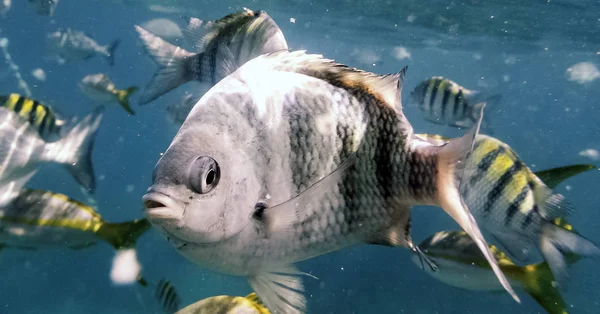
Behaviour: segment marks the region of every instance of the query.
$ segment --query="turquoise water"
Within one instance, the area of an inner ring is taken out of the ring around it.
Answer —
[[[391,73],[409,65],[403,96],[407,102],[410,90],[424,78],[434,75],[444,75],[470,88],[503,94],[502,103],[488,112],[496,137],[509,144],[534,171],[574,163],[600,163],[578,154],[585,149],[600,149],[600,78],[584,83],[569,80],[566,70],[575,64],[588,61],[600,67],[600,5],[594,1],[469,1],[446,4],[440,1],[406,1],[401,4],[386,1],[61,1],[53,17],[37,15],[25,1],[15,1],[0,22],[0,37],[9,38],[8,49],[35,97],[65,113],[83,116],[96,106],[78,90],[77,84],[85,75],[106,72],[119,88],[145,85],[157,67],[144,53],[133,26],[155,18],[167,18],[183,25],[180,14],[212,20],[246,7],[266,10],[281,27],[291,49],[303,49],[377,73]],[[521,306],[504,293],[493,294],[460,290],[433,280],[410,261],[408,250],[360,246],[322,256],[298,264],[301,269],[317,276],[319,280],[305,279],[310,313],[544,313],[543,309],[523,292]],[[162,313],[154,301],[152,287],[114,286],[109,277],[114,250],[105,243],[86,250],[1,251],[1,258],[0,313]],[[192,91],[196,85],[190,83],[146,106],[137,106],[135,93],[133,99],[136,116],[128,116],[118,105],[108,106],[94,147],[93,162],[98,179],[97,200],[100,213],[108,221],[124,221],[142,217],[142,197],[150,183],[155,163],[178,129],[167,122],[164,107],[179,100],[185,91]],[[245,279],[210,272],[185,260],[153,229],[141,238],[137,248],[144,275],[152,283],[167,277],[177,287],[183,306],[216,294],[245,295],[251,291]],[[45,35],[63,26],[83,30],[103,45],[121,38],[113,68],[98,57],[61,65],[46,58]],[[586,237],[600,243],[600,221],[598,212],[600,175],[597,170],[575,177],[557,188],[577,208],[569,221]],[[597,260],[587,259],[573,266],[571,281],[564,296],[573,313],[600,313],[600,279]],[[417,243],[434,232],[458,227],[438,207],[418,207],[413,210],[413,237]],[[61,167],[45,166],[27,185],[62,193],[83,201],[85,197]],[[419,108],[408,106],[404,109],[416,132],[459,136],[465,131],[424,122]],[[0,77],[0,94],[22,92],[10,74]],[[35,68],[43,68],[48,79],[41,83],[30,74]],[[410,52],[410,58],[394,56],[400,46]],[[7,67],[0,62],[0,73]]]

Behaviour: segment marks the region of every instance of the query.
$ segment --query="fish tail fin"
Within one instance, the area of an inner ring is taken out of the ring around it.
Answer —
[[[263,303],[255,292],[251,293],[245,297],[248,301],[250,301],[253,306],[256,311],[257,309],[258,314],[270,314],[270,312]]]
[[[141,96],[139,101],[141,105],[146,104],[156,99],[166,93],[200,76],[199,74],[194,74],[200,67],[194,67],[195,61],[201,55],[189,52],[164,40],[156,35],[137,25],[135,27],[141,39],[148,54],[158,66],[159,68],[145,88]]]
[[[500,282],[507,292],[518,302],[520,302],[519,298],[498,265],[483,236],[476,221],[464,201],[461,195],[461,185],[465,169],[471,155],[473,149],[474,141],[478,133],[481,124],[484,105],[481,108],[481,114],[476,125],[466,134],[462,137],[453,139],[446,144],[440,146],[437,154],[438,158],[437,197],[438,205],[450,216],[467,232],[482,252]]]
[[[114,64],[115,52],[120,43],[120,39],[117,39],[108,45],[107,50],[107,54],[106,58],[110,66],[113,66]]]
[[[542,227],[542,234],[540,238],[540,247],[542,254],[558,283],[565,283],[568,278],[568,264],[578,260],[581,257],[595,257],[600,255],[600,249],[594,243],[575,232],[576,231],[566,229],[547,220]]]
[[[555,279],[547,262],[522,267],[523,271],[522,279],[520,278],[524,291],[526,292],[534,299],[550,314],[567,314],[566,305],[559,289],[555,282]]]
[[[138,87],[133,86],[123,90],[119,90],[117,93],[117,100],[122,107],[131,115],[135,115],[135,114],[130,105],[130,101],[129,97],[135,92],[138,90]]]
[[[100,106],[80,121],[69,128],[64,136],[58,141],[47,144],[52,159],[59,163],[63,164],[79,184],[89,192],[93,194],[95,190],[95,177],[92,162],[92,152],[97,131],[103,116],[104,107]]]
[[[147,219],[142,219],[133,221],[118,223],[104,223],[97,232],[99,236],[110,244],[117,250],[125,248],[133,248],[135,245],[139,237],[147,231],[151,226]]]

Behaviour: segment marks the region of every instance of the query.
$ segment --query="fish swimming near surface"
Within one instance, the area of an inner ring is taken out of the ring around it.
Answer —
[[[166,111],[166,117],[168,122],[179,127],[183,124],[189,113],[193,107],[199,99],[199,97],[193,94],[187,94],[178,102],[172,103],[167,106]]]
[[[147,220],[143,219],[120,223],[112,223],[104,221],[100,215],[91,207],[70,198],[65,195],[48,191],[27,189],[23,189],[14,194],[11,199],[3,201],[0,205],[0,244],[3,248],[24,249],[66,248],[75,249],[83,249],[94,245],[101,241],[106,242],[117,250],[133,248],[138,238],[148,230],[151,225]],[[145,279],[139,278],[138,283],[145,285]],[[0,191],[4,195],[7,187],[3,187]]]
[[[436,123],[457,127],[471,127],[477,122],[479,113],[484,103],[488,111],[492,109],[497,102],[501,99],[501,95],[487,95],[481,92],[467,89],[448,79],[440,76],[434,76],[418,84],[411,93],[411,97],[412,103],[417,104],[423,113],[426,120]],[[486,118],[482,123],[482,129],[491,134],[492,130]]]
[[[35,12],[40,15],[49,16],[53,16],[59,1],[60,0],[28,0],[29,3],[32,8],[34,8]]]
[[[86,60],[98,55],[103,56],[111,66],[114,65],[114,57],[115,51],[121,41],[118,39],[105,46],[100,45],[92,38],[82,31],[67,28],[64,30],[60,30],[47,34],[46,39],[46,44],[51,55],[53,55],[57,57],[59,63],[64,63],[76,60]]]
[[[114,83],[109,78],[106,74],[100,73],[85,76],[79,84],[79,86],[82,92],[91,99],[100,103],[107,103],[117,101],[129,114],[134,115],[134,111],[131,109],[129,97],[139,89],[134,86],[121,90],[116,88]]]
[[[413,253],[412,259],[414,263],[436,279],[449,285],[463,289],[481,291],[503,291],[503,287],[499,283],[479,249],[469,236],[463,231],[440,231],[429,237],[419,244],[419,248],[435,266],[435,268],[423,267],[421,257]],[[502,270],[507,276],[513,286],[520,287],[532,297],[550,314],[564,314],[568,313],[566,305],[547,262],[532,264],[524,266],[515,265],[504,253],[491,244],[490,248]],[[572,226],[558,217],[556,221],[556,226],[573,232]],[[573,256],[568,259],[568,263],[574,263],[578,260],[578,256]]]
[[[174,287],[169,280],[161,279],[156,288],[155,296],[159,303],[166,313],[185,314],[270,314],[270,312],[254,292],[244,297],[238,296],[230,296],[224,295],[211,297],[198,301],[179,310],[179,306],[180,300]]]
[[[576,165],[547,170],[539,173],[540,177],[530,170],[514,151],[506,144],[497,139],[484,135],[477,135],[472,155],[463,175],[464,184],[460,190],[466,204],[482,228],[490,232],[496,240],[516,262],[523,264],[531,263],[536,256],[536,252],[541,252],[558,283],[564,283],[568,275],[565,254],[574,254],[585,257],[600,255],[600,249],[592,242],[580,235],[556,226],[553,222],[556,218],[566,217],[573,210],[562,194],[555,193],[552,189],[563,180],[575,174],[596,168],[592,165]],[[417,135],[421,138],[435,144],[444,143],[444,137],[434,135]]]
[[[499,268],[468,208],[463,205],[459,192],[463,164],[468,160],[479,124],[464,136],[439,147],[414,137],[412,126],[402,112],[401,91],[405,69],[396,74],[382,76],[352,68],[304,51],[282,51],[260,56],[244,64],[209,90],[193,108],[169,147],[159,160],[153,174],[153,184],[143,198],[148,219],[178,251],[188,259],[215,271],[247,277],[252,288],[274,313],[303,313],[306,306],[300,272],[292,263],[363,243],[415,249],[410,234],[410,212],[413,205],[423,204],[440,206],[475,240],[506,290],[519,300]]]
[[[53,142],[60,139],[68,128],[68,124],[77,119],[73,118],[69,122],[59,114],[51,107],[43,104],[38,101],[16,93],[13,93],[8,95],[0,95],[0,106],[4,107],[13,111],[26,120],[37,130],[39,135],[47,142]]]
[[[264,11],[253,11],[245,8],[244,11],[233,13],[215,21],[204,21],[194,18],[190,19],[188,27],[183,32],[185,39],[194,45],[197,52],[189,52],[164,40],[143,28],[137,25],[136,28],[147,52],[157,64],[159,68],[144,90],[140,99],[140,104],[146,104],[181,85],[193,80],[199,81],[210,87],[234,70],[230,63],[235,62],[238,66],[262,54],[282,50],[288,50],[287,43],[281,30],[272,18]],[[223,51],[227,51],[231,56],[222,56]],[[231,60],[228,67],[222,60]],[[225,45],[227,50],[220,49]]]

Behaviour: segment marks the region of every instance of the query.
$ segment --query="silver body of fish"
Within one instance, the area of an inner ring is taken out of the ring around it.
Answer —
[[[196,104],[199,99],[199,97],[192,94],[187,94],[178,102],[172,103],[167,106],[166,111],[167,115],[166,116],[168,122],[177,126],[181,126],[187,117],[192,108]]]
[[[43,140],[33,125],[13,111],[0,106],[0,161],[3,165],[0,169],[0,185],[3,189],[5,185],[31,175],[35,172],[42,163],[56,163],[64,165],[74,178],[85,188],[92,192],[95,187],[95,181],[91,158],[91,152],[96,132],[102,118],[102,108],[98,108],[95,112],[87,116],[70,128],[60,140],[49,143]]]
[[[46,39],[46,43],[50,53],[57,56],[63,63],[75,60],[86,60],[98,55],[103,56],[111,66],[114,64],[114,52],[120,42],[119,40],[114,40],[111,44],[103,46],[99,44],[85,33],[82,31],[75,30],[67,27],[65,30],[60,30],[47,34]]]
[[[115,101],[115,85],[109,78],[106,74],[101,73],[95,74],[88,75],[83,78],[79,84],[80,89],[85,95],[94,100],[100,103],[106,103]]]
[[[147,216],[181,254],[190,260],[217,271],[248,277],[250,284],[273,313],[302,313],[305,309],[300,272],[291,264],[350,246],[365,243],[414,248],[410,236],[410,211],[413,204],[439,205],[473,237],[506,289],[518,300],[494,259],[474,219],[462,202],[459,192],[461,166],[469,155],[479,125],[465,135],[443,146],[435,146],[414,136],[412,126],[403,114],[400,97],[404,70],[395,75],[380,76],[341,65],[319,55],[283,51],[261,56],[249,61],[209,90],[194,107],[171,144],[157,164],[153,176],[153,184],[144,198]]]

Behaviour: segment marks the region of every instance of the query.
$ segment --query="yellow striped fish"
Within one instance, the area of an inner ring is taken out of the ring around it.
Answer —
[[[421,267],[421,259],[417,254],[413,254],[411,258],[417,265],[434,278],[449,285],[464,289],[482,291],[503,291],[503,287],[499,283],[489,265],[471,238],[463,231],[440,231],[429,237],[419,244],[419,249],[426,254],[427,258],[435,264],[435,270],[425,267]],[[515,265],[508,256],[493,245],[489,246],[502,270],[507,276],[513,286],[520,287],[531,296],[550,314],[567,314],[567,308],[560,291],[554,283],[555,279],[547,262],[532,264],[524,266]],[[558,227],[564,228],[564,225],[560,225],[563,221],[558,220]],[[570,259],[569,262],[574,263],[577,259]]]
[[[540,177],[530,170],[509,146],[495,138],[483,135],[477,135],[473,151],[462,178],[465,183],[460,189],[465,202],[482,228],[492,233],[497,242],[503,246],[511,256],[521,263],[529,263],[536,256],[532,253],[540,252],[548,263],[555,277],[560,282],[568,278],[565,255],[572,254],[586,257],[600,255],[600,249],[592,242],[566,228],[559,228],[553,223],[555,219],[566,216],[571,212],[571,207],[562,195],[551,190],[565,179],[576,174],[596,168],[592,165],[576,165],[556,168],[538,172]],[[438,135],[425,135],[421,134],[416,136],[433,144],[443,144],[448,139]]]
[[[33,125],[40,135],[45,141],[50,142],[60,139],[62,127],[65,125],[66,121],[59,116],[51,107],[42,104],[38,101],[15,93],[7,95],[0,95],[0,106],[4,107],[13,111]]]
[[[462,127],[466,128],[471,127],[478,121],[482,106],[485,104],[488,111],[500,100],[501,96],[497,95],[486,96],[482,93],[472,90],[467,89],[448,79],[440,76],[436,76],[429,78],[417,85],[411,93],[411,97],[412,103],[416,104],[422,111],[426,120],[439,124],[457,127]],[[491,129],[487,120],[486,115],[482,124],[482,130],[487,130],[489,134]]]

